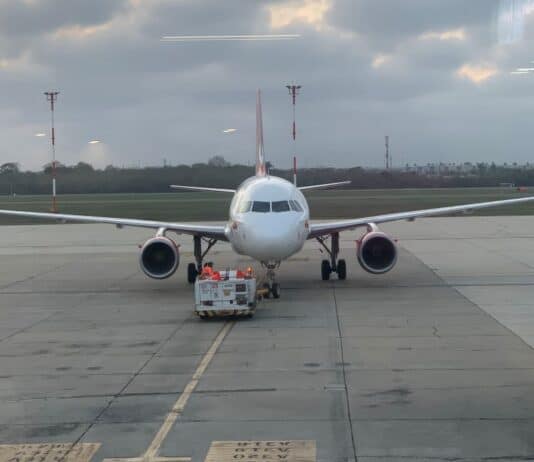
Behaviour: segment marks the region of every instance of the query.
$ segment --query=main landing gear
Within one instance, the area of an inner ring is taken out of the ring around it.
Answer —
[[[346,262],[343,258],[338,260],[339,250],[339,233],[331,233],[331,244],[329,248],[325,242],[328,238],[324,237],[316,237],[317,240],[326,251],[330,257],[330,260],[324,259],[321,263],[321,272],[322,280],[329,280],[331,273],[336,272],[339,280],[346,280]]]
[[[199,236],[194,236],[194,256],[197,263],[189,263],[187,269],[187,278],[189,283],[193,284],[196,280],[197,276],[202,272],[203,264],[203,260],[206,255],[210,249],[214,246],[217,241],[216,239],[210,239],[204,238],[204,239]],[[202,252],[202,240],[207,241],[207,248]]]
[[[280,262],[272,263],[268,263],[262,262],[261,265],[267,268],[267,274],[266,274],[268,282],[263,283],[263,289],[266,289],[265,298],[269,298],[271,296],[276,299],[280,298],[280,285],[275,280],[275,269],[279,267]]]

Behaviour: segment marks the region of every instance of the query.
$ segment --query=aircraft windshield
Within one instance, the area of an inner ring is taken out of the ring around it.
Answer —
[[[292,211],[301,212],[303,211],[302,207],[297,200],[290,200],[289,203]]]
[[[252,211],[255,212],[266,213],[270,212],[270,202],[258,201],[254,201],[252,208]]]
[[[288,201],[275,201],[277,202],[272,202],[272,211],[275,212],[285,212],[290,211],[290,207]]]
[[[298,212],[302,212],[303,210],[302,206],[297,201],[293,200],[287,201],[273,201],[272,203],[265,201],[244,201],[238,205],[237,210],[239,213],[256,212],[263,213],[276,212],[276,213],[293,211]]]
[[[245,213],[250,211],[252,203],[252,201],[242,201],[238,206],[238,212],[241,213]]]

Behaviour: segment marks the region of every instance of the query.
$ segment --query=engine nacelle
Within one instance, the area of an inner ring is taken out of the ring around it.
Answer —
[[[149,277],[155,279],[164,279],[173,275],[178,267],[179,263],[179,252],[178,247],[173,240],[165,236],[157,236],[150,239],[142,246],[139,260],[142,271]]]
[[[383,232],[374,229],[364,235],[358,243],[357,254],[358,261],[364,270],[373,274],[383,274],[388,272],[395,266],[397,259],[397,250],[395,242]]]

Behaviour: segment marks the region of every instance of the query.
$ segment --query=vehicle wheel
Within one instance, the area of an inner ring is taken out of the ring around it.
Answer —
[[[195,263],[189,263],[187,269],[187,274],[188,282],[192,285],[195,281],[197,277],[198,273]]]
[[[346,261],[343,259],[342,259],[338,261],[337,267],[337,271],[338,279],[341,280],[345,280],[346,278]]]
[[[264,295],[262,296],[265,298],[270,298],[271,291],[270,286],[268,283],[264,283],[262,287],[264,289],[266,289],[266,291]]]
[[[273,283],[271,289],[271,291],[273,298],[277,299],[280,298],[280,287],[278,283]]]
[[[331,269],[330,262],[327,260],[323,260],[321,266],[321,272],[322,280],[325,281],[330,279],[330,275],[332,271]]]

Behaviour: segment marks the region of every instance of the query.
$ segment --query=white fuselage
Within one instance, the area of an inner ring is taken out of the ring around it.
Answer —
[[[226,227],[225,233],[234,250],[239,254],[246,255],[265,263],[274,263],[286,259],[301,250],[308,236],[309,230],[309,207],[303,194],[291,183],[279,177],[266,176],[264,177],[252,177],[246,180],[239,186],[231,203],[229,221]]]

